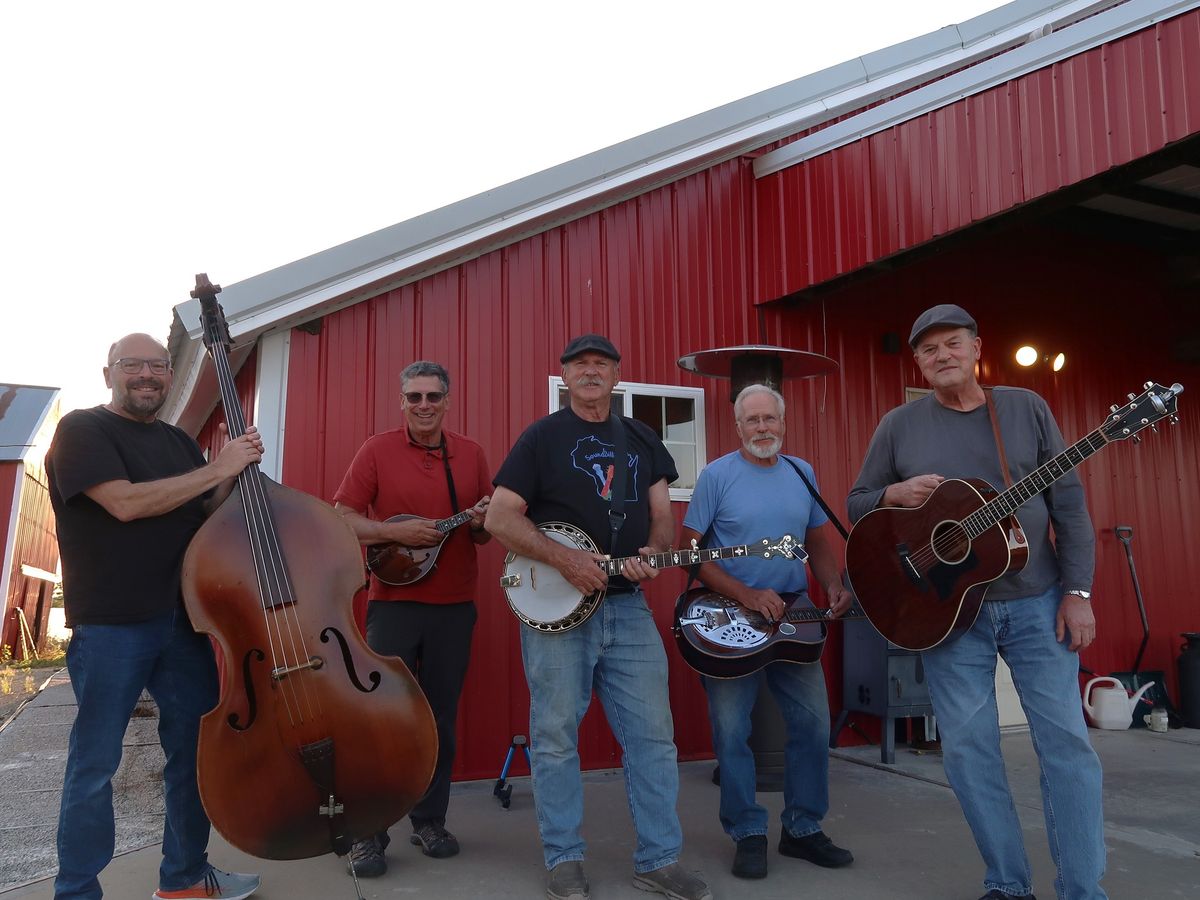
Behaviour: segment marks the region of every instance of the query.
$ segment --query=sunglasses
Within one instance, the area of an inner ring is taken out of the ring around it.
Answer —
[[[445,397],[447,393],[440,391],[433,391],[424,393],[415,391],[402,394],[409,405],[417,405],[421,403],[423,399],[432,404],[440,403]]]

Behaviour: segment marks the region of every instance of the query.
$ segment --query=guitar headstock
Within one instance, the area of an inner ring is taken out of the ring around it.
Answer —
[[[1174,424],[1178,421],[1177,410],[1177,397],[1184,389],[1178,382],[1168,388],[1153,382],[1147,382],[1141,395],[1130,394],[1126,405],[1113,405],[1110,409],[1110,415],[1100,429],[1106,439],[1112,441],[1123,440],[1134,436],[1147,427],[1151,427],[1166,417]]]
[[[774,540],[765,538],[755,544],[748,545],[748,552],[752,555],[760,556],[765,559],[769,559],[776,555],[780,555],[787,559],[794,559],[804,563],[809,558],[802,545],[790,534],[785,534],[780,538]]]

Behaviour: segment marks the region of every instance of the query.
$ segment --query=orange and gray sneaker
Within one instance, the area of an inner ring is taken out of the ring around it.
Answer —
[[[225,872],[214,867],[197,883],[187,888],[175,890],[159,888],[152,896],[152,900],[243,900],[251,895],[259,888],[261,880],[259,875]]]

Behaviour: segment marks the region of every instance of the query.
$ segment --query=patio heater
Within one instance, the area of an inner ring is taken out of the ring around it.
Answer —
[[[782,393],[784,380],[817,377],[834,371],[839,367],[833,359],[816,353],[769,345],[744,345],[693,352],[678,359],[679,367],[694,374],[730,380],[729,401],[733,402],[742,389],[751,384],[763,384]],[[755,756],[757,789],[767,791],[782,791],[786,729],[783,719],[764,679],[761,684],[752,715],[752,729],[750,744]],[[719,779],[719,770],[714,775],[714,780]]]

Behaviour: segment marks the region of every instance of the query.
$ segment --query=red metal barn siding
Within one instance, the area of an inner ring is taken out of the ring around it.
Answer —
[[[14,528],[19,527],[12,513],[19,511],[23,467],[19,461],[0,462],[0,555],[8,548],[11,523]],[[11,647],[15,632],[10,617],[13,592],[18,589],[20,578],[19,565],[14,548],[13,556],[0,559],[0,565],[9,566],[9,589],[4,599],[3,618],[0,622],[0,642]]]
[[[1033,388],[1047,399],[1069,444],[1101,425],[1109,407],[1150,380],[1182,383],[1190,390],[1179,401],[1181,424],[1146,433],[1142,444],[1118,441],[1079,467],[1097,537],[1095,601],[1100,637],[1082,656],[1083,665],[1097,672],[1129,670],[1141,641],[1141,626],[1124,552],[1112,529],[1119,524],[1135,528],[1133,550],[1153,633],[1141,668],[1165,670],[1172,695],[1178,697],[1174,664],[1181,631],[1200,630],[1200,558],[1191,550],[1200,520],[1200,413],[1190,401],[1192,385],[1200,383],[1200,366],[1173,361],[1170,344],[1180,331],[1200,327],[1200,314],[1189,295],[1164,283],[1165,258],[1132,245],[1103,243],[1041,225],[975,240],[933,258],[796,306],[770,306],[770,341],[821,350],[826,333],[829,353],[843,364],[827,388],[815,379],[792,389],[788,413],[789,447],[814,462],[825,494],[839,514],[880,416],[904,400],[904,388],[926,386],[904,342],[915,315],[932,303],[953,300],[964,304],[979,321],[983,346],[981,381]],[[1067,368],[1056,374],[1043,367],[1022,370],[1011,358],[1016,347],[1029,341],[1045,351],[1067,353]],[[899,334],[904,349],[894,355],[883,350],[884,333]],[[826,652],[827,669],[840,658],[832,640]]]
[[[770,301],[833,278],[1153,152],[1200,130],[1200,11],[1193,11],[1009,82],[763,178],[758,181],[758,302]]]
[[[284,481],[329,500],[360,443],[370,434],[400,425],[397,372],[415,358],[433,358],[447,365],[453,381],[447,426],[480,440],[495,470],[524,427],[547,412],[547,377],[561,372],[558,356],[570,336],[592,330],[609,334],[623,353],[622,376],[629,381],[706,387],[710,459],[734,447],[727,383],[695,378],[677,369],[676,358],[697,349],[758,340],[749,251],[752,191],[749,161],[735,160],[326,316],[320,335],[292,332]],[[494,542],[482,548],[478,626],[461,714],[456,777],[494,777],[512,734],[527,732],[528,698],[520,661],[517,627],[497,583],[504,551]],[[704,699],[695,674],[680,661],[669,634],[669,613],[683,580],[679,572],[664,573],[650,588],[651,601],[667,647],[678,742],[684,759],[712,754]],[[619,750],[595,708],[582,726],[581,753],[585,767],[618,765]],[[673,505],[679,522],[686,504]]]
[[[22,462],[7,463],[0,466],[0,497],[12,498],[13,507],[8,507],[0,527],[0,547],[6,546],[9,523],[8,509],[17,510],[11,558],[7,559],[9,583],[5,604],[1,643],[15,649],[19,644],[18,624],[13,616],[17,608],[21,608],[40,649],[44,649],[44,638],[49,614],[52,585],[48,582],[22,574],[21,565],[28,565],[54,573],[58,566],[58,548],[44,467],[27,459]]]
[[[256,388],[256,371],[257,347],[250,353],[234,379],[235,387],[244,419],[248,425],[254,425],[254,400]],[[213,459],[227,441],[222,436],[217,426],[226,422],[224,410],[219,401],[216,407],[205,424],[196,436],[197,441],[207,458]]]

